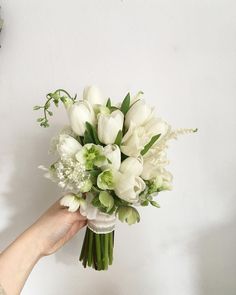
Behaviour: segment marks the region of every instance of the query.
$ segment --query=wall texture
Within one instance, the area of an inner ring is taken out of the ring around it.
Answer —
[[[63,124],[67,118],[62,109],[56,113],[52,126],[49,130],[40,129],[35,121],[37,114],[32,111],[32,106],[41,102],[49,91],[62,87],[80,95],[85,85],[95,84],[101,87],[106,94],[117,100],[123,98],[127,91],[143,90],[147,101],[157,108],[158,113],[176,127],[198,127],[200,133],[184,137],[172,143],[169,154],[171,160],[170,169],[175,175],[173,192],[160,194],[161,209],[150,208],[141,210],[141,223],[131,227],[121,224],[117,224],[115,258],[114,266],[107,272],[97,273],[91,270],[83,270],[78,259],[84,232],[81,233],[58,253],[41,261],[34,270],[22,294],[27,295],[78,295],[127,295],[157,294],[162,295],[211,295],[236,295],[236,254],[235,250],[236,236],[236,193],[235,178],[236,122],[235,118],[236,106],[236,2],[228,0],[183,0],[179,1],[169,0],[67,0],[32,1],[1,0],[4,28],[0,37],[2,47],[0,51],[0,246],[1,250],[54,201],[60,196],[60,190],[53,184],[42,178],[42,173],[36,168],[40,164],[46,164],[51,160],[47,153],[49,139]]]

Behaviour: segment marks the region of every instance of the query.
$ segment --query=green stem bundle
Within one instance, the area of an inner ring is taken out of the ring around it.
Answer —
[[[92,267],[96,270],[107,270],[109,265],[111,265],[113,261],[114,236],[114,231],[110,233],[104,234],[97,234],[87,227],[80,256],[80,259],[85,269],[87,266]]]

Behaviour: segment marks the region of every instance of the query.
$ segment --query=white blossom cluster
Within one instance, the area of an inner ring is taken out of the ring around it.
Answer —
[[[85,166],[83,165],[79,162],[72,158],[69,158],[65,157],[60,160],[53,165],[53,172],[56,177],[58,180],[58,185],[66,190],[70,190],[72,191],[79,192],[83,191],[83,189],[90,177],[88,173],[85,169]]]

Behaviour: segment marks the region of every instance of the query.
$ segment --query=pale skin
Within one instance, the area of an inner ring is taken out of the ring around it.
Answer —
[[[78,211],[73,213],[70,212],[61,206],[59,201],[58,201],[50,207],[37,221],[24,232],[0,254],[0,283],[4,289],[7,295],[19,295],[30,273],[37,262],[43,257],[54,253],[59,249],[77,233],[80,229],[86,225],[87,221]]]

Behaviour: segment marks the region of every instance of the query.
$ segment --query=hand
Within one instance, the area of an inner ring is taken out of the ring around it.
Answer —
[[[81,215],[79,211],[72,213],[68,212],[67,208],[64,208],[61,206],[59,201],[58,201],[53,205],[25,232],[28,234],[34,236],[37,242],[38,251],[40,256],[50,255],[55,252],[59,249],[77,233],[87,223],[86,218]]]
[[[59,201],[52,206],[30,227],[22,234],[6,249],[0,254],[0,282],[8,295],[19,295],[23,287],[25,282],[34,266],[41,257],[47,255],[52,254],[64,245],[69,240],[86,224],[86,220],[79,212],[71,213],[65,208],[61,207]]]

